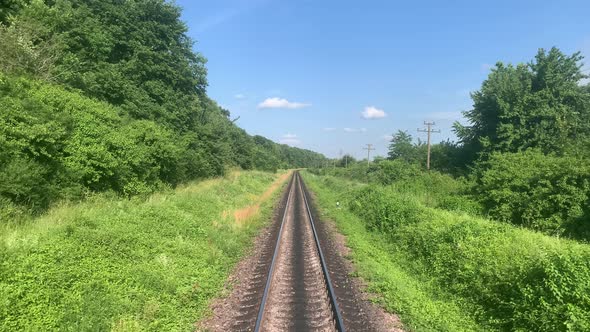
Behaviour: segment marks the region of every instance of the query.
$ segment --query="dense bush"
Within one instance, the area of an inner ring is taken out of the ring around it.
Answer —
[[[419,166],[401,159],[395,160],[381,160],[377,162],[373,162],[369,166],[364,162],[351,163],[348,167],[336,167],[316,168],[311,170],[316,174],[332,175],[362,182],[366,182],[377,183],[386,185],[401,180],[409,179],[423,173]]]
[[[385,160],[378,163],[370,170],[369,177],[372,182],[381,183],[379,184],[388,185],[397,181],[406,180],[419,175],[422,172],[418,165],[410,163],[400,159],[394,160]]]
[[[365,221],[367,227],[388,235],[396,248],[413,264],[413,268],[426,274],[447,291],[467,299],[473,306],[473,312],[481,323],[500,330],[583,331],[590,329],[590,246],[550,237],[541,234],[503,224],[425,207],[415,197],[387,188],[368,186],[351,194],[348,204],[351,211]]]
[[[55,199],[80,197],[83,191],[89,190],[98,191],[111,190],[128,193],[136,193],[141,186],[145,192],[154,189],[164,182],[173,184],[169,177],[174,170],[170,168],[178,162],[181,147],[176,145],[173,133],[161,126],[149,121],[126,120],[119,115],[119,110],[105,103],[97,102],[55,86],[23,79],[0,76],[2,120],[0,124],[1,156],[4,162],[0,165],[0,195],[16,203],[42,209]],[[130,187],[137,188],[130,191]]]
[[[230,120],[230,112],[220,107],[206,95],[206,58],[193,50],[193,41],[188,37],[186,25],[180,20],[181,10],[175,3],[164,0],[146,1],[16,1],[0,7],[0,54],[0,215],[11,215],[24,210],[41,211],[57,199],[76,199],[92,191],[112,191],[128,195],[141,194],[194,179],[222,175],[229,168],[276,170],[280,168],[305,167],[317,164],[325,159],[323,155],[310,151],[277,144],[262,137],[252,137]]]
[[[213,118],[210,124],[202,126],[198,131],[183,133],[151,120],[134,119],[126,115],[122,109],[103,102],[93,100],[59,86],[21,77],[8,76],[0,74],[0,208],[2,214],[13,215],[20,205],[34,211],[42,211],[52,202],[61,199],[78,199],[88,192],[111,191],[127,195],[144,194],[166,186],[173,186],[192,179],[222,175],[228,167],[256,168],[274,170],[280,167],[301,167],[322,156],[313,152],[276,144],[270,141],[261,146],[243,131],[221,117]]]
[[[337,167],[329,167],[321,169],[311,169],[310,172],[319,175],[330,175],[351,180],[386,186],[392,190],[411,195],[419,199],[421,203],[427,206],[440,208],[453,211],[463,211],[475,215],[482,215],[482,205],[469,193],[473,185],[467,178],[455,178],[450,175],[434,171],[427,172],[423,170],[416,164],[399,159],[394,160],[383,160],[373,163],[368,167],[364,164],[354,164],[347,168]],[[379,199],[376,194],[375,199]]]
[[[555,234],[563,233],[566,229],[579,228],[576,224],[583,222],[587,224],[589,220],[582,220],[589,208],[590,188],[590,167],[586,161],[572,157],[560,157],[545,155],[540,152],[531,150],[521,153],[496,153],[491,155],[488,161],[479,165],[478,183],[474,188],[479,198],[492,218]]]
[[[425,211],[421,206],[416,199],[407,195],[392,195],[388,194],[392,189],[375,186],[368,186],[354,193],[349,205],[350,210],[367,222],[367,226],[371,229],[375,229],[387,233],[392,232],[403,223],[416,222],[420,221],[421,213]]]

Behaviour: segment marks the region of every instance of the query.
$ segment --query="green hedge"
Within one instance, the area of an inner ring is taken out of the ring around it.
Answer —
[[[396,248],[407,256],[409,261],[414,262],[414,269],[428,275],[441,287],[464,298],[473,305],[474,314],[483,324],[503,330],[564,331],[586,331],[590,329],[590,246],[569,240],[555,238],[531,231],[466,215],[425,207],[413,196],[401,193],[392,188],[372,186],[357,190],[349,196],[349,209],[365,221],[369,228],[389,235]]]
[[[568,231],[574,235],[587,237],[588,225],[587,215],[590,208],[590,167],[586,160],[574,157],[562,157],[546,155],[539,151],[530,150],[520,153],[497,153],[490,156],[489,160],[479,165],[477,174],[478,182],[474,188],[480,201],[482,202],[490,216],[495,219],[554,234],[560,234]]]
[[[128,119],[120,115],[121,109],[90,99],[56,86],[22,78],[14,78],[0,75],[0,109],[2,113],[0,122],[0,197],[36,210],[45,209],[53,200],[83,197],[85,191],[113,191],[129,194],[148,192],[160,187],[165,183],[173,185],[186,178],[178,177],[181,155],[187,148],[172,131],[152,121]]]

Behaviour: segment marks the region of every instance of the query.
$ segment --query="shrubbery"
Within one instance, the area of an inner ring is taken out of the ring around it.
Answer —
[[[453,211],[463,211],[475,215],[483,214],[482,207],[469,192],[473,184],[465,178],[456,179],[450,175],[434,171],[427,172],[423,170],[416,164],[399,159],[394,160],[383,160],[373,163],[368,167],[364,164],[354,164],[347,168],[335,168],[329,167],[321,169],[311,169],[310,172],[319,175],[331,175],[352,180],[387,186],[392,190],[412,195],[420,199],[421,203],[431,207],[437,207]]]
[[[392,184],[398,181],[406,180],[420,175],[422,172],[419,166],[415,164],[406,162],[402,160],[398,159],[393,161],[387,160],[381,161],[375,164],[369,171],[369,175],[370,181],[386,185]]]
[[[576,234],[581,231],[581,227],[587,229],[588,220],[582,220],[587,214],[590,207],[590,167],[586,161],[575,157],[560,157],[545,155],[540,152],[531,150],[521,153],[496,153],[491,155],[488,161],[479,165],[480,172],[477,176],[478,180],[474,189],[479,199],[483,204],[491,217],[495,219],[547,232],[553,234],[560,234],[567,230],[576,229]]]
[[[180,20],[181,8],[167,0],[125,2],[64,0],[60,1],[12,1],[0,9],[0,142],[0,215],[14,215],[15,211],[42,211],[58,199],[77,199],[89,192],[110,191],[126,195],[144,194],[160,188],[172,186],[194,179],[223,175],[230,168],[276,170],[280,168],[308,167],[326,159],[319,153],[278,144],[259,136],[253,137],[235,125],[228,110],[223,109],[207,96],[206,59],[193,49],[193,42],[187,34],[187,26]]]
[[[459,215],[426,207],[413,195],[400,192],[391,187],[387,188],[372,185],[358,190],[348,196],[348,208],[365,222],[368,228],[376,230],[389,236],[393,245],[413,264],[413,268],[426,274],[447,291],[465,298],[475,306],[473,311],[481,323],[502,330],[583,331],[590,329],[590,246],[550,237],[537,233],[466,215]]]
[[[368,186],[355,192],[350,201],[349,207],[351,211],[367,222],[367,227],[387,233],[393,232],[395,228],[405,223],[411,223],[420,222],[421,214],[426,211],[415,198],[408,195],[392,195],[392,188],[385,188],[378,186]]]
[[[9,219],[19,211],[29,210],[35,212],[44,210],[54,201],[62,199],[78,199],[90,192],[111,191],[129,196],[147,193],[194,179],[222,175],[229,167],[258,168],[274,171],[279,167],[302,166],[324,156],[312,152],[276,144],[263,138],[255,139],[220,116],[195,131],[183,133],[151,120],[133,119],[120,108],[88,98],[59,86],[21,77],[6,76],[0,73],[0,216]],[[232,144],[232,137],[241,144]]]
[[[0,99],[0,107],[3,113],[0,125],[0,157],[4,162],[0,164],[0,196],[37,210],[45,208],[51,202],[57,199],[81,197],[84,191],[102,191],[109,190],[129,194],[151,191],[165,183],[176,184],[172,176],[178,172],[174,168],[178,163],[183,147],[176,144],[176,137],[171,131],[151,121],[125,119],[119,115],[120,110],[107,104],[91,100],[58,87],[22,79],[0,76],[0,89],[3,93]]]
[[[351,165],[347,168],[328,168],[312,170],[317,175],[332,175],[362,182],[387,186],[393,191],[414,196],[424,205],[452,211],[462,211],[474,215],[485,215],[495,220],[514,224],[554,235],[562,235],[579,239],[590,239],[590,166],[583,157],[576,155],[563,156],[547,155],[537,150],[527,150],[519,153],[492,153],[485,160],[477,163],[468,177],[457,178],[437,171],[425,171],[418,166],[400,159],[379,161],[368,166],[360,163]]]

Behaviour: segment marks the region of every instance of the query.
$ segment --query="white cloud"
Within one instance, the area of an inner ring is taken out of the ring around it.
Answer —
[[[297,136],[298,135],[287,133],[282,136],[280,140],[279,138],[279,143],[284,144],[290,145],[292,146],[299,145],[301,142]]]
[[[361,116],[365,119],[378,119],[383,118],[387,116],[385,112],[384,111],[373,106],[367,106],[361,114]]]
[[[394,138],[393,137],[392,135],[384,135],[382,136],[383,140],[390,142],[388,141],[390,141]]]
[[[351,128],[347,127],[342,129],[348,133],[350,133],[363,132],[363,133],[367,131],[367,129],[365,128]]]
[[[244,99],[247,97],[243,94],[239,93],[240,94],[235,94],[234,97],[236,99]]]
[[[295,102],[291,102],[286,99],[277,97],[267,98],[262,102],[258,104],[258,108],[261,109],[284,108],[291,109],[297,109],[307,107],[312,104]]]
[[[335,129],[337,128],[330,127],[326,127],[324,128],[323,129],[323,130],[328,132],[333,131],[337,130]]]

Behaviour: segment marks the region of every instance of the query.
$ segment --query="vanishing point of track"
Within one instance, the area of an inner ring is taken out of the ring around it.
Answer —
[[[254,331],[344,331],[344,327],[329,274],[305,191],[299,173],[295,172],[289,185],[287,200],[265,285],[264,291],[258,311]]]

